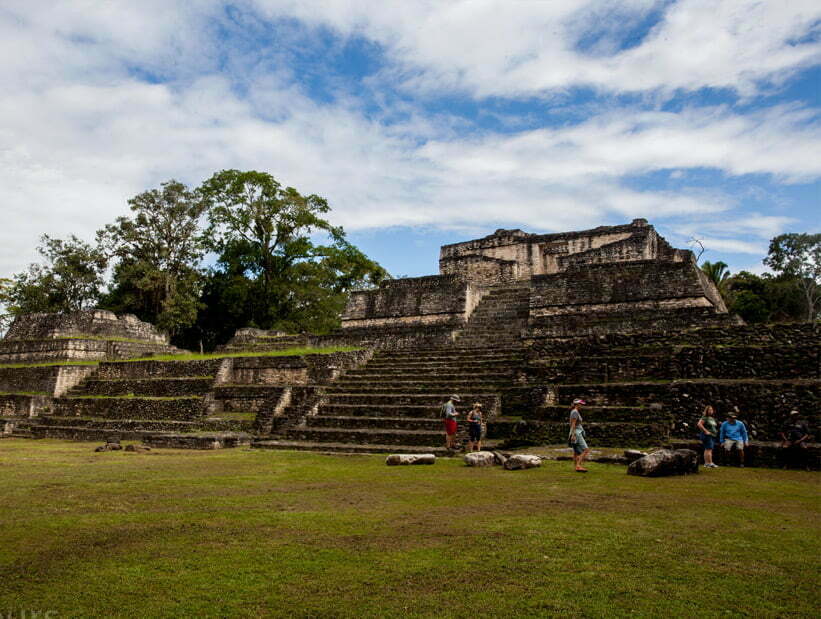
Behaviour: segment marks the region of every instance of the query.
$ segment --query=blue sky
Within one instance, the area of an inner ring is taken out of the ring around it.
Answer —
[[[761,270],[769,238],[785,231],[819,231],[821,180],[821,6],[816,2],[669,1],[523,2],[402,2],[282,1],[6,2],[0,1],[0,158],[0,203],[6,225],[0,228],[0,276],[17,272],[33,259],[38,235],[93,237],[93,232],[127,210],[126,199],[173,177],[195,186],[220,168],[263,169],[303,192],[324,195],[333,206],[332,222],[344,225],[351,239],[396,276],[436,273],[439,245],[485,235],[500,227],[546,232],[581,229],[646,217],[677,247],[697,237],[707,249],[705,259],[727,261],[733,270]]]

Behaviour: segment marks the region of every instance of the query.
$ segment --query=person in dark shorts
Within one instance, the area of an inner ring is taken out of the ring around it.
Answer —
[[[573,459],[576,472],[586,473],[587,469],[583,467],[584,459],[589,454],[589,449],[585,439],[585,433],[582,424],[582,418],[580,412],[581,406],[585,404],[585,401],[581,399],[575,399],[570,414],[570,430],[568,442],[569,446],[573,448]]]
[[[711,405],[707,405],[697,425],[700,431],[699,437],[702,443],[705,468],[716,468],[719,466],[713,463],[713,451],[718,435],[718,425],[715,416],[714,410]]]
[[[467,416],[469,436],[469,444],[468,451],[481,451],[482,423],[483,423],[482,410],[482,404],[476,401]]]
[[[459,414],[456,410],[454,403],[461,401],[458,395],[453,394],[442,406],[441,411],[441,416],[443,420],[446,438],[446,443],[445,447],[450,450],[454,449],[454,441],[458,426],[457,425],[456,418]]]
[[[800,468],[808,468],[806,449],[810,436],[808,427],[806,423],[802,421],[799,411],[792,410],[780,431],[779,436],[782,441],[780,447],[782,467],[786,468],[792,466]]]

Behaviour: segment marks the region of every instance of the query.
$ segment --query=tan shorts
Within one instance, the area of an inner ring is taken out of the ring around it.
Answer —
[[[735,440],[725,439],[723,445],[725,450],[731,451],[734,445],[739,451],[743,451],[744,447],[744,442],[739,440]]]

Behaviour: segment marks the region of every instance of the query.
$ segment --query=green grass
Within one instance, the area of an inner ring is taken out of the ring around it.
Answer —
[[[312,354],[327,354],[339,352],[347,352],[360,350],[356,347],[344,346],[319,348],[299,347],[273,351],[246,351],[227,353],[194,353],[159,355],[136,358],[132,359],[116,360],[117,363],[125,363],[137,361],[188,361],[243,357],[265,357],[298,356]]]
[[[11,392],[5,391],[0,391],[0,396],[45,396],[50,394],[40,391],[15,391]]]
[[[155,450],[148,454],[92,453],[93,443],[0,440],[0,466],[4,473],[0,555],[0,610],[56,610],[59,617],[284,616],[295,617],[643,616],[818,616],[820,551],[818,473],[726,468],[687,477],[655,479],[628,477],[620,465],[591,464],[587,476],[572,473],[569,462],[547,462],[542,468],[516,472],[466,468],[455,458],[424,467],[385,467],[380,456],[350,457],[244,449],[209,452]]]

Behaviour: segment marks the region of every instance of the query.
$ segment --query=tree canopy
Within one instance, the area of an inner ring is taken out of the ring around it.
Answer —
[[[122,216],[96,233],[96,244],[89,244],[71,236],[65,241],[44,236],[39,252],[44,260],[0,284],[0,301],[10,316],[32,312],[56,312],[98,307],[121,313],[132,313],[170,333],[174,342],[186,347],[212,347],[229,339],[236,329],[249,326],[293,332],[304,331],[323,333],[336,327],[350,289],[376,285],[389,274],[347,240],[343,228],[332,225],[326,217],[330,210],[327,200],[314,194],[304,195],[264,172],[225,170],[215,174],[194,190],[173,179],[128,200],[131,216]]]

